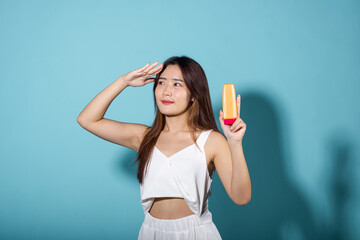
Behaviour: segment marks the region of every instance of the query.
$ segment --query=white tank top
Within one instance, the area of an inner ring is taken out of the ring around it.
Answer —
[[[209,175],[204,147],[206,141],[212,129],[202,132],[196,141],[200,149],[198,149],[195,143],[175,153],[169,157],[165,156],[161,151],[154,146],[152,154],[150,158],[148,168],[144,175],[143,184],[140,184],[141,202],[145,214],[149,211],[156,197],[175,197],[184,198],[191,210],[202,219],[207,220],[211,220],[211,214],[208,210],[208,197],[210,193],[212,180]]]

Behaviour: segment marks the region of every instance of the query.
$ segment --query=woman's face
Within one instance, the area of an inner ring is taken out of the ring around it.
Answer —
[[[168,65],[161,75],[159,79],[158,83],[155,89],[155,93],[156,103],[160,112],[165,115],[179,115],[185,112],[190,100],[190,92],[186,86],[180,69],[178,65]],[[165,104],[167,103],[163,101],[170,101],[170,104]]]

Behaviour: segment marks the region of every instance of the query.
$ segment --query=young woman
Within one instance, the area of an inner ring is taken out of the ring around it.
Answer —
[[[121,76],[101,92],[86,106],[77,119],[78,123],[86,130],[106,140],[129,148],[138,152],[137,158],[138,166],[137,177],[140,183],[141,201],[145,217],[137,239],[222,239],[212,219],[212,215],[208,209],[208,199],[214,170],[216,170],[223,185],[230,198],[238,205],[246,205],[251,199],[251,182],[242,147],[242,141],[247,125],[240,119],[240,94],[237,98],[239,117],[232,125],[224,125],[222,110],[218,115],[225,138],[218,130],[212,109],[207,79],[203,69],[197,62],[183,55],[182,57],[171,57],[157,67],[158,61],[152,64],[148,63],[144,66]],[[119,122],[102,117],[111,103],[127,86],[138,87],[154,82],[153,88],[156,114],[155,119],[151,127],[140,124]],[[150,77],[156,75],[155,79]]]

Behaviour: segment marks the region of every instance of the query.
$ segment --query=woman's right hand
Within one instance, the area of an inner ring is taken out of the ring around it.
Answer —
[[[143,86],[149,83],[154,82],[154,79],[147,79],[150,77],[157,74],[161,71],[163,67],[163,63],[158,66],[154,68],[158,63],[160,61],[156,61],[156,62],[150,65],[150,62],[148,63],[144,66],[140,68],[127,73],[121,76],[121,77],[126,84],[127,86],[131,86],[136,87]]]

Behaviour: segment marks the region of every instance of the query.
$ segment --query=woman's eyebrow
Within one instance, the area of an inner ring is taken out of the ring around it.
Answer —
[[[183,80],[175,78],[172,78],[172,80],[183,82],[185,82]],[[161,77],[158,78],[161,79],[167,80],[167,78]]]

